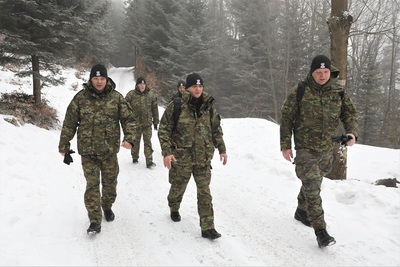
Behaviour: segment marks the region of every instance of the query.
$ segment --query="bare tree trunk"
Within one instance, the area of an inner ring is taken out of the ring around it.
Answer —
[[[135,47],[135,62],[134,75],[136,79],[139,77],[143,76],[147,76],[148,72],[148,69],[146,69],[146,64],[144,63],[141,51],[136,45]],[[149,78],[145,77],[146,81],[147,83]]]
[[[348,0],[331,0],[331,16],[327,22],[330,31],[331,49],[331,59],[334,66],[339,69],[340,73],[339,82],[345,87],[347,74],[347,53],[349,33],[353,18],[348,13]],[[335,144],[333,152],[333,163],[332,170],[326,177],[337,180],[342,179],[346,179],[347,173],[346,174],[347,160],[347,152],[345,147],[341,147],[339,144]]]
[[[33,81],[33,97],[34,95],[35,104],[37,105],[41,104],[41,96],[40,79],[40,75],[39,57],[36,55],[32,55],[31,57],[32,61]]]
[[[392,99],[394,99],[394,95],[393,91],[395,90],[395,77],[396,69],[395,71],[396,51],[396,31],[395,16],[393,16],[393,35],[391,39],[392,41],[391,58],[390,79],[387,97],[388,97],[386,108],[379,135],[380,136],[388,137],[392,134],[387,132],[387,126],[389,123],[393,123],[393,121],[389,118],[391,118],[390,114],[393,112],[392,105]]]

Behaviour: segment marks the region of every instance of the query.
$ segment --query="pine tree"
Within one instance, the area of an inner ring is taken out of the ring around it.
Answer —
[[[60,1],[18,0],[1,0],[0,5],[0,35],[2,39],[0,46],[0,59],[1,63],[9,62],[18,63],[21,69],[17,75],[33,77],[33,93],[36,105],[41,103],[41,88],[49,84],[56,85],[64,82],[63,78],[56,76],[60,71],[58,66],[64,64],[74,57],[84,58],[88,53],[100,55],[104,54],[105,48],[100,51],[94,51],[100,46],[87,46],[92,43],[100,40],[98,35],[87,31],[91,29],[98,29],[93,22],[98,20],[99,11],[103,12],[104,6],[99,8],[95,3],[101,3],[97,1],[86,1],[82,0]],[[41,74],[41,70],[45,70],[47,74]],[[92,6],[92,10],[84,9]]]

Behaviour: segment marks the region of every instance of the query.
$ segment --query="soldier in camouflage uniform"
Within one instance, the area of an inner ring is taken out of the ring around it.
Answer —
[[[171,99],[173,101],[175,97],[182,97],[182,95],[185,91],[185,81],[181,80],[179,80],[177,85],[177,89],[176,93],[174,93]]]
[[[227,157],[225,145],[223,138],[223,133],[220,123],[221,119],[213,104],[214,98],[203,92],[203,81],[199,74],[194,73],[187,76],[186,83],[186,89],[188,92],[183,93],[181,101],[181,112],[175,127],[174,116],[174,102],[170,102],[165,111],[162,117],[158,134],[164,158],[164,166],[169,169],[169,182],[171,185],[169,193],[167,198],[170,209],[170,216],[173,221],[177,222],[181,220],[179,210],[182,199],[192,173],[197,187],[198,211],[200,219],[201,235],[205,238],[214,239],[222,236],[215,230],[214,223],[214,214],[210,189],[211,175],[211,162],[216,147],[219,151],[220,159],[224,165],[227,163]]]
[[[294,136],[294,143],[296,151],[296,157],[294,161],[296,165],[296,174],[303,183],[298,198],[298,205],[295,214],[295,218],[304,224],[313,227],[320,247],[331,245],[337,241],[326,232],[326,224],[320,195],[322,178],[331,171],[333,156],[333,143],[331,138],[336,135],[340,120],[342,121],[347,135],[353,138],[346,143],[351,147],[355,142],[358,135],[358,122],[356,108],[345,90],[337,83],[339,71],[331,65],[330,59],[323,55],[318,55],[313,59],[309,73],[304,81],[305,89],[302,99],[299,103],[296,96],[298,86],[294,87],[283,104],[280,131],[280,144],[283,157],[290,162],[293,157],[291,144],[292,132]]]
[[[90,80],[83,85],[83,89],[74,96],[67,109],[61,132],[59,144],[59,151],[63,157],[70,153],[70,142],[77,131],[78,152],[81,156],[82,166],[87,183],[84,200],[90,222],[87,233],[97,233],[101,232],[102,208],[106,221],[113,221],[115,216],[111,208],[117,196],[116,189],[119,170],[117,155],[120,145],[120,123],[125,136],[121,146],[129,150],[135,141],[134,136],[137,130],[137,125],[132,111],[122,95],[115,90],[115,84],[111,78],[107,77],[107,69],[102,65],[94,65],[90,73]],[[100,181],[102,186],[101,193],[99,187]]]
[[[135,139],[136,141],[131,151],[132,161],[134,164],[138,163],[140,144],[140,140],[143,135],[144,149],[144,153],[146,160],[146,164],[147,168],[151,168],[156,166],[153,160],[152,152],[153,153],[151,140],[152,134],[152,130],[151,126],[153,125],[156,131],[159,123],[159,115],[158,108],[157,97],[151,92],[149,87],[147,87],[145,79],[143,77],[139,77],[136,82],[135,89],[128,92],[125,98],[132,108],[134,114],[138,116],[139,124],[139,130]]]

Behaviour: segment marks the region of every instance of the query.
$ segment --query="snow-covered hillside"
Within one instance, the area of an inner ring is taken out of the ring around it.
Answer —
[[[293,219],[300,182],[295,175],[293,165],[284,160],[279,150],[279,126],[265,120],[248,118],[238,119],[223,119],[222,124],[229,157],[227,166],[223,166],[216,155],[213,162],[213,177],[211,187],[213,198],[216,228],[223,236],[213,242],[201,237],[197,210],[196,189],[193,179],[189,184],[181,208],[182,222],[171,222],[166,198],[169,190],[168,171],[163,167],[157,132],[153,132],[154,159],[157,167],[153,169],[146,169],[142,148],[138,165],[131,164],[130,151],[123,149],[119,154],[120,170],[117,199],[113,209],[117,218],[111,223],[104,221],[100,235],[91,238],[85,233],[89,223],[83,201],[85,182],[78,154],[73,154],[74,162],[69,166],[63,163],[58,151],[59,130],[44,130],[28,124],[16,127],[4,121],[4,115],[0,115],[0,239],[0,266],[74,265],[88,266],[400,266],[400,189],[372,185],[375,180],[382,178],[400,177],[400,151],[357,144],[348,149],[348,179],[343,181],[324,179],[322,193],[329,233],[337,239],[336,245],[322,249],[318,248],[313,230]],[[62,122],[68,103],[77,91],[72,90],[73,84],[85,82],[76,78],[73,70],[65,70],[66,85],[44,89],[43,94],[58,111]],[[131,68],[111,68],[109,74],[117,84],[117,89],[124,95],[135,86]],[[29,79],[17,82],[11,73],[3,70],[0,74],[0,93],[19,89],[31,94]],[[76,140],[72,148],[76,151]]]

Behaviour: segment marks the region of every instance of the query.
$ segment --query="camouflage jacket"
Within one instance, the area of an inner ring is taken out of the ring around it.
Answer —
[[[162,151],[162,156],[174,155],[178,162],[184,164],[210,164],[216,147],[221,155],[227,152],[223,138],[223,132],[220,124],[221,120],[220,116],[213,105],[214,98],[203,92],[202,97],[203,102],[197,114],[195,108],[191,103],[192,98],[191,94],[185,92],[182,97],[181,113],[178,120],[175,131],[173,131],[174,124],[173,115],[174,105],[173,101],[169,103],[161,119],[158,135]]]
[[[333,146],[332,136],[338,135],[338,127],[341,120],[346,133],[353,133],[357,138],[358,134],[358,121],[356,109],[352,101],[345,90],[337,83],[337,79],[339,72],[333,65],[331,68],[331,79],[323,86],[317,84],[310,73],[309,73],[304,81],[305,85],[305,91],[300,103],[296,98],[297,86],[294,87],[287,97],[281,109],[280,141],[281,151],[291,148],[291,139],[293,133],[294,139],[295,149],[305,149],[315,152],[326,152],[331,150]]]
[[[107,85],[103,92],[99,94],[89,82],[82,84],[84,88],[76,94],[68,106],[62,128],[59,144],[59,152],[67,152],[70,148],[70,142],[77,131],[78,154],[83,155],[107,155],[119,152],[121,139],[120,124],[125,135],[124,140],[134,144],[134,139],[137,129],[137,123],[131,109],[125,100],[122,94],[115,90],[115,83],[108,77]]]
[[[158,125],[159,123],[159,116],[157,98],[150,90],[147,85],[142,94],[139,89],[136,85],[135,89],[128,92],[125,98],[128,103],[131,107],[135,115],[138,116],[139,125],[143,127],[150,126],[153,124]]]

